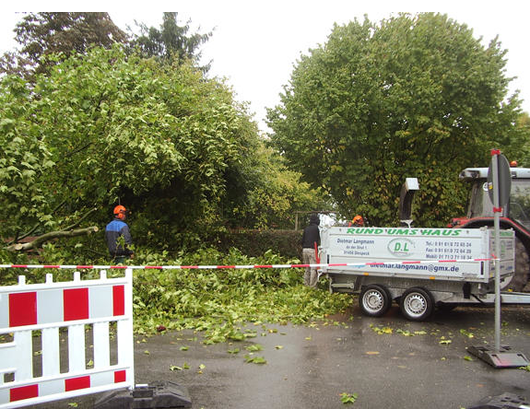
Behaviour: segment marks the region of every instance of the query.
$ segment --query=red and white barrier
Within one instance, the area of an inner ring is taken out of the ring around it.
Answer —
[[[132,270],[128,269],[122,278],[107,279],[105,270],[101,272],[101,277],[96,280],[80,280],[80,273],[74,273],[74,280],[67,282],[53,282],[52,274],[47,274],[45,284],[25,284],[25,278],[21,275],[18,285],[0,287],[0,408],[13,408],[116,389],[134,387],[134,356],[132,301]],[[67,360],[61,360],[61,338],[67,337]],[[115,342],[111,335],[111,327],[116,324]],[[86,337],[92,335],[92,347],[87,342]]]

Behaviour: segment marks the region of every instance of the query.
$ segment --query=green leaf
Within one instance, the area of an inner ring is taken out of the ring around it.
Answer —
[[[247,363],[260,364],[265,364],[267,363],[265,359],[262,357],[253,357],[249,355],[247,355],[246,354],[245,359]]]
[[[354,404],[358,397],[358,394],[356,393],[350,394],[345,392],[340,394],[342,404]]]
[[[263,346],[259,344],[254,344],[256,345],[251,345],[246,347],[247,351],[252,352],[260,351],[263,350]]]

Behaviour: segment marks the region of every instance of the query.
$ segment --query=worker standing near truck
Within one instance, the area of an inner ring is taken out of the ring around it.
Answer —
[[[304,264],[317,264],[317,257],[318,247],[320,244],[320,237],[319,226],[320,220],[318,214],[312,214],[310,217],[310,224],[304,229],[302,239],[302,254]],[[312,267],[306,267],[304,277],[305,286],[316,288],[317,286],[318,278],[317,269]]]

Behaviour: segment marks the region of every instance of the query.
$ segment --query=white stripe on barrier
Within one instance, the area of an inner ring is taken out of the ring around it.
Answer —
[[[52,275],[47,275],[45,284],[27,285],[23,277],[19,279],[19,285],[0,287],[0,335],[5,339],[12,336],[12,342],[0,342],[0,408],[13,408],[114,389],[134,387],[134,349],[132,320],[132,270],[127,270],[124,277],[113,279],[106,279],[106,273],[102,272],[99,280],[80,280],[80,273],[75,273],[73,282],[53,282]],[[61,365],[61,331],[66,327],[68,339],[67,367]],[[92,341],[93,363],[87,363],[85,329],[87,325],[92,326]],[[116,343],[112,350],[109,322],[115,322],[117,327]],[[41,351],[33,351],[38,335],[34,337],[34,331],[40,332]],[[117,361],[111,365],[111,351],[115,350]],[[40,358],[41,372],[34,372],[33,367],[39,365]]]

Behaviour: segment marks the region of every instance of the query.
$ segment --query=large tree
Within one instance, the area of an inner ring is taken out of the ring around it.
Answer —
[[[192,238],[197,246],[199,237],[212,237],[214,231],[230,224],[249,227],[278,223],[290,216],[290,198],[297,199],[291,209],[304,210],[314,202],[312,191],[278,163],[264,156],[256,124],[251,121],[245,107],[234,100],[231,90],[217,81],[208,79],[190,63],[172,64],[128,54],[117,45],[110,49],[97,48],[71,57],[55,65],[49,75],[39,74],[33,84],[15,75],[9,75],[0,80],[0,222],[0,240],[17,239],[29,232],[35,235],[94,226],[102,228],[108,220],[114,205],[120,202],[132,210],[136,242],[162,248],[177,249],[185,238]]]
[[[480,39],[474,38],[472,30],[444,15],[427,13],[415,16],[403,14],[375,24],[367,19],[335,27],[326,43],[300,58],[281,97],[281,104],[268,112],[269,125],[274,131],[271,142],[312,185],[325,187],[338,203],[345,216],[361,213],[373,224],[397,223],[399,190],[406,177],[419,177],[421,191],[415,202],[416,221],[423,224],[445,223],[451,216],[464,212],[465,195],[464,186],[458,183],[458,173],[463,167],[488,164],[488,150],[495,145],[515,150],[523,137],[513,127],[520,112],[517,94],[506,100],[509,80],[504,74],[505,52],[496,38],[485,48]]]
[[[74,56],[54,66],[48,76],[38,77],[32,90],[14,76],[2,79],[1,107],[10,118],[1,121],[4,132],[0,174],[11,181],[0,197],[4,208],[12,208],[10,222],[2,227],[3,232],[14,236],[20,224],[42,222],[52,228],[72,222],[94,207],[104,210],[118,201],[160,216],[160,228],[169,233],[168,227],[163,227],[172,217],[176,229],[191,222],[206,219],[212,223],[217,220],[219,200],[224,190],[224,171],[238,159],[238,150],[249,139],[238,135],[246,117],[233,100],[229,90],[216,82],[203,79],[202,74],[189,66],[161,66],[154,61],[126,55],[120,46],[110,49],[94,49],[85,54]],[[14,196],[27,204],[18,209],[11,204]],[[39,198],[47,206],[36,213],[37,206],[32,203]],[[26,183],[36,190],[34,197],[27,197]],[[99,211],[104,221],[108,216],[108,211]],[[65,200],[66,205],[53,212]]]
[[[127,35],[114,24],[107,12],[39,12],[26,14],[15,28],[15,39],[19,44],[19,51],[4,54],[0,62],[0,70],[5,73],[16,73],[28,75],[45,72],[55,63],[50,60],[43,60],[44,56],[54,54],[59,59],[67,58],[72,54],[85,53],[90,47],[97,46],[109,47],[116,43],[125,43],[128,39]],[[60,58],[57,53],[63,54]]]

